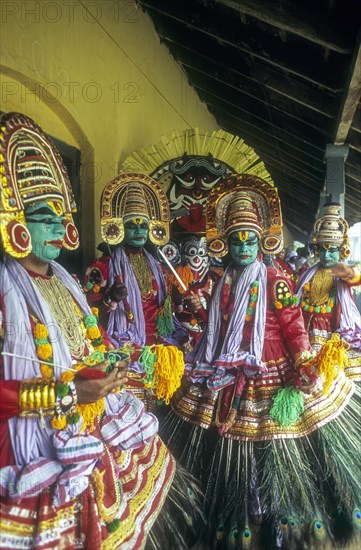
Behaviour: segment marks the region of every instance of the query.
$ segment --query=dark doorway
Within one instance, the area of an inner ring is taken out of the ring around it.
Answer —
[[[77,207],[77,212],[73,214],[75,224],[79,232],[80,238],[80,245],[78,249],[74,251],[71,251],[63,249],[58,259],[60,264],[71,273],[77,275],[82,281],[83,272],[82,229],[82,225],[81,221],[82,217],[82,211],[81,188],[80,173],[81,159],[80,150],[61,141],[51,136],[49,136],[52,141],[58,150],[62,158],[68,172]]]

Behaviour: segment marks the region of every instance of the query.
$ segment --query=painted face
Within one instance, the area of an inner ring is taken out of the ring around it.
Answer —
[[[204,237],[199,238],[193,237],[182,244],[182,250],[181,254],[182,262],[186,265],[188,264],[192,270],[194,283],[195,282],[201,281],[208,271],[209,267],[209,258],[206,252],[206,241]]]
[[[320,261],[323,267],[331,267],[340,261],[340,248],[335,245],[328,245],[324,244],[319,246],[319,253]]]
[[[63,247],[63,238],[65,234],[65,229],[64,225],[65,219],[62,206],[58,203],[48,202],[43,201],[29,206],[25,211],[25,217],[27,226],[31,236],[32,246],[32,253],[39,259],[47,263],[55,259],[59,256],[60,252]]]
[[[248,266],[256,260],[258,252],[258,237],[256,233],[252,231],[234,231],[229,238],[229,251],[233,261],[237,266],[244,267]]]
[[[125,244],[131,247],[136,248],[142,248],[145,244],[147,240],[149,231],[149,226],[148,221],[144,218],[138,217],[127,221],[124,225],[125,231],[125,235],[124,240]]]
[[[173,175],[170,189],[168,192],[171,210],[177,210],[181,208],[188,208],[192,204],[197,203],[201,204],[205,202],[208,195],[212,189],[229,170],[225,164],[209,156],[193,156],[184,155],[184,156],[169,163],[169,172]],[[159,183],[163,179],[159,178]]]

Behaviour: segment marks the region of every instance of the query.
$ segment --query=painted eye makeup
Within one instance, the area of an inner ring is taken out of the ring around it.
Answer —
[[[30,217],[26,217],[26,222],[29,223],[40,223],[48,225],[53,225],[62,224],[65,222],[65,218],[58,218],[54,219],[54,218],[45,217],[29,216]]]

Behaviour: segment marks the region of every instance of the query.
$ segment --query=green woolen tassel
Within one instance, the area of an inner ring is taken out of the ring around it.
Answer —
[[[144,380],[144,384],[152,384],[154,377],[154,366],[157,360],[157,356],[156,353],[151,351],[151,346],[144,346],[138,361],[144,370],[146,374],[146,378]]]
[[[170,295],[169,297],[168,295],[163,305],[160,309],[156,318],[156,322],[157,330],[158,334],[163,338],[168,337],[174,332],[174,326]]]
[[[273,404],[270,410],[270,417],[282,426],[289,426],[295,423],[304,412],[304,400],[303,393],[293,387],[285,387],[287,388],[280,389],[273,398]]]

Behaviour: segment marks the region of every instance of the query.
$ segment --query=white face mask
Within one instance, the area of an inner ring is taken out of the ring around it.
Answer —
[[[194,282],[200,281],[204,278],[208,271],[210,261],[206,251],[206,241],[204,237],[199,238],[195,236],[182,243],[181,254],[182,262],[189,265],[192,271]]]

